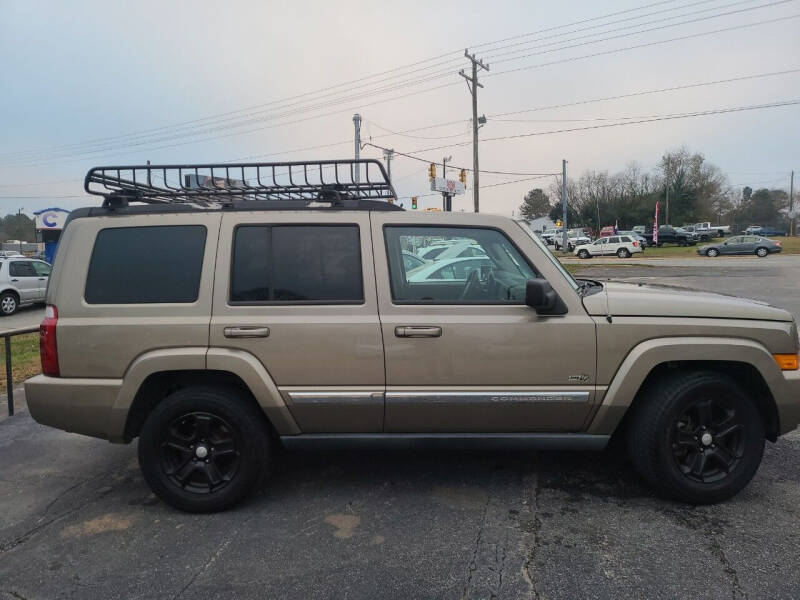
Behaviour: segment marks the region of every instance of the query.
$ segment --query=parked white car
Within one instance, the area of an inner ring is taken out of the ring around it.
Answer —
[[[594,256],[605,256],[616,255],[621,258],[628,258],[634,254],[642,252],[642,247],[639,242],[626,235],[618,235],[598,239],[592,243],[577,247],[574,254],[581,258],[590,258]]]
[[[568,250],[573,251],[576,247],[591,243],[591,238],[583,234],[568,232]],[[563,234],[553,236],[553,245],[555,246],[555,250],[560,250],[563,243]]]
[[[43,261],[33,260],[20,256],[0,259],[0,315],[7,316],[14,314],[20,306],[44,302],[47,285],[51,270],[51,266]]]
[[[433,262],[420,267],[407,274],[407,280],[410,282],[419,282],[435,280],[462,281],[466,281],[471,272],[483,268],[489,267],[493,264],[488,257],[468,257],[464,258],[454,258]]]

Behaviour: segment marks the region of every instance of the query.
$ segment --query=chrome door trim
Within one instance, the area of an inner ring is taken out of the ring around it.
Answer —
[[[529,404],[546,403],[551,404],[574,403],[589,403],[590,391],[498,391],[447,391],[414,392],[408,391],[386,392],[386,404],[417,404],[424,403],[447,404]]]
[[[288,391],[287,393],[293,404],[300,405],[332,404],[341,405],[360,405],[383,404],[385,395],[381,392],[367,391],[328,391],[308,392]]]
[[[580,433],[456,433],[414,433],[314,434],[284,435],[279,437],[286,448],[328,448],[332,449],[359,448],[416,449],[423,448],[506,449],[580,450],[603,450],[610,440],[611,435],[595,435]]]

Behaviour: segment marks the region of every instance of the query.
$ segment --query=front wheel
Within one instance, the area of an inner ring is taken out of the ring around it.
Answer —
[[[625,248],[620,248],[617,253],[618,257],[621,258],[629,258],[631,255],[629,251]]]
[[[212,512],[232,507],[247,495],[259,479],[267,464],[269,450],[267,425],[263,416],[248,397],[234,387],[220,386],[197,386],[176,391],[160,402],[147,418],[142,429],[138,446],[139,463],[143,476],[152,490],[160,499],[174,507],[189,512]]]
[[[726,500],[738,493],[752,478],[760,465],[765,442],[765,427],[753,399],[744,393],[742,386],[728,376],[711,371],[700,371],[667,376],[654,381],[640,393],[628,424],[627,445],[629,455],[637,471],[660,495],[694,504],[708,504]]]
[[[762,258],[767,256],[769,253],[768,249],[764,247],[759,247],[755,252],[757,256]]]
[[[582,259],[587,259],[591,256],[587,250],[583,249],[582,249],[578,251],[578,257]]]

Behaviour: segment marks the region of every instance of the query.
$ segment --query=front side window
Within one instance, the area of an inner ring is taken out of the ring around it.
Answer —
[[[236,228],[234,236],[234,250],[229,301],[233,304],[311,303],[345,304],[364,303],[359,229],[357,225],[244,225]]]
[[[86,303],[94,304],[192,303],[198,299],[207,230],[205,226],[197,225],[157,226],[110,228],[101,230],[97,235],[90,261],[84,295]]]
[[[37,261],[32,263],[34,270],[39,277],[48,277],[51,272],[51,267],[46,263]]]
[[[457,304],[468,303],[491,304],[524,304],[526,280],[539,276],[512,243],[500,231],[479,228],[386,226],[385,231],[393,299],[395,303],[432,304]],[[407,270],[402,257],[404,252],[416,253],[418,248],[435,244],[451,248],[453,252],[443,251],[438,258],[429,261],[426,254],[426,264]]]
[[[10,268],[9,272],[11,277],[37,277],[31,262],[27,261],[14,261],[10,263]]]

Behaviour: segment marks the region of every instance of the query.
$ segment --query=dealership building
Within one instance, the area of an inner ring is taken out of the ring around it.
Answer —
[[[70,211],[60,208],[55,207],[42,210],[34,213],[37,239],[37,242],[44,244],[44,251],[46,261],[52,264],[54,259],[59,239]]]

